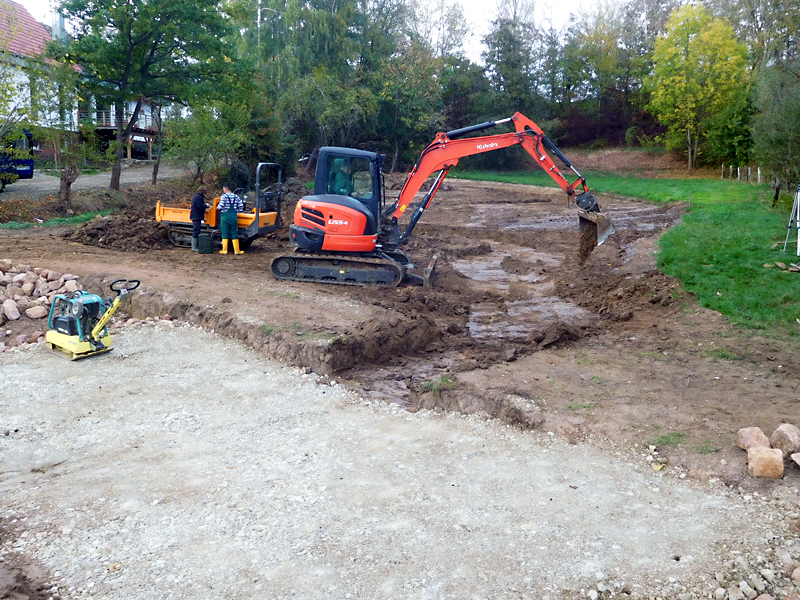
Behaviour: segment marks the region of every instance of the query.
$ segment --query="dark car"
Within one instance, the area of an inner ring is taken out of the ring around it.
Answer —
[[[32,134],[27,130],[23,130],[24,137],[22,137],[9,144],[9,148],[0,148],[0,192],[4,191],[5,186],[12,183],[18,179],[32,179],[34,171],[33,157],[31,148]]]

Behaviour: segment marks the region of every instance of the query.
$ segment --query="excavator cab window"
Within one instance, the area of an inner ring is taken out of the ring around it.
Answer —
[[[336,157],[330,154],[326,160],[326,169],[327,193],[349,196],[362,201],[371,201],[373,196],[372,178],[370,169],[371,163],[368,159],[357,157]]]

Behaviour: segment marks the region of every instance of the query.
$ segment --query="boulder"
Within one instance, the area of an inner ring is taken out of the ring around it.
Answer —
[[[768,448],[756,445],[748,448],[748,472],[750,476],[760,478],[770,478],[777,479],[783,477],[784,467],[783,454],[781,450]]]
[[[23,294],[26,296],[31,296],[35,288],[35,284],[32,282],[27,282],[23,284],[21,289]]]
[[[48,316],[49,310],[45,307],[40,305],[29,308],[25,311],[26,316],[31,319],[40,319]]]
[[[25,311],[31,306],[29,297],[24,296],[19,296],[14,298],[17,305],[17,309],[20,311]]]
[[[3,304],[3,312],[5,316],[8,320],[17,320],[21,317],[15,301],[11,299],[7,299]]]
[[[77,282],[74,280],[66,280],[64,286],[63,285],[64,289],[65,292],[70,293],[75,291],[79,289],[78,286]]]
[[[47,277],[47,281],[50,282],[56,281],[60,279],[61,279],[62,275],[61,273],[54,271],[49,271]]]
[[[25,280],[28,274],[26,272],[22,272],[12,277],[12,282],[22,284]]]
[[[770,442],[773,448],[779,448],[787,458],[791,455],[800,451],[800,429],[796,426],[792,424],[784,423],[777,428],[770,437]]]
[[[795,453],[790,456],[791,460],[795,462],[799,467],[800,465],[800,453]]]
[[[34,331],[30,336],[29,342],[37,342],[45,336],[44,332],[40,331]]]
[[[738,431],[738,444],[741,449],[748,450],[752,447],[757,446],[768,448],[771,447],[769,439],[759,427],[746,427],[748,428],[743,428]]]
[[[60,279],[53,280],[49,280],[47,285],[45,289],[49,290],[47,292],[59,290],[62,286],[64,281],[59,278]]]
[[[8,286],[6,290],[5,295],[12,298],[17,295],[21,296],[25,295],[23,291],[21,286],[15,284]]]

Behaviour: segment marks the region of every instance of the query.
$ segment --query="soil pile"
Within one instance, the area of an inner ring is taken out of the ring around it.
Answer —
[[[96,217],[79,227],[75,231],[66,233],[64,237],[68,240],[88,245],[127,251],[142,251],[172,247],[168,237],[168,227],[155,221],[154,214],[150,211],[123,210],[112,215]]]

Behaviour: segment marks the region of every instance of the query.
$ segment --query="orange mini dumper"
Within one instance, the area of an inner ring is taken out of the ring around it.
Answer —
[[[238,212],[238,238],[243,249],[249,246],[254,240],[279,229],[281,225],[282,183],[282,169],[277,163],[259,163],[256,171],[255,204],[248,212]],[[169,225],[169,238],[173,245],[187,248],[191,247],[193,225],[190,219],[190,209],[163,206],[159,200],[156,207],[156,221]],[[214,198],[211,206],[206,211],[200,234],[209,235],[216,246],[221,246],[220,214],[217,208],[220,198]],[[262,168],[271,169],[277,173],[277,181],[274,191],[263,191],[261,182]],[[244,196],[247,210],[247,196]],[[243,190],[237,190],[238,194]]]

